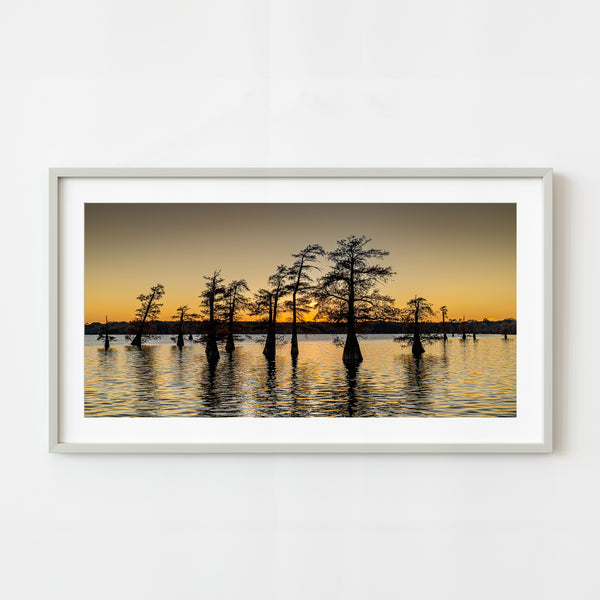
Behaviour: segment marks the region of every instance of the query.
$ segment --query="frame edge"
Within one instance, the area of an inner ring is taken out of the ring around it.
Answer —
[[[259,167],[225,168],[221,167],[208,168],[50,168],[51,176],[58,178],[104,178],[108,177],[119,178],[184,178],[188,177],[241,178],[289,178],[302,177],[325,178],[440,178],[542,178],[552,169],[546,168],[491,168],[487,167],[447,168],[352,168],[336,167],[302,168],[276,167],[277,168]]]
[[[58,445],[58,433],[59,429],[58,416],[58,396],[59,388],[58,365],[59,333],[58,312],[58,242],[59,238],[58,225],[58,192],[59,172],[50,168],[49,175],[49,306],[50,329],[49,334],[49,393],[50,397],[49,412],[49,452],[55,452]]]
[[[49,452],[62,454],[85,453],[247,453],[258,454],[269,453],[292,454],[350,453],[363,454],[388,453],[551,453],[553,449],[553,409],[552,370],[553,362],[552,329],[553,311],[552,292],[553,258],[552,229],[553,191],[552,187],[553,169],[546,168],[181,168],[49,168],[49,175],[49,353]],[[544,272],[544,354],[543,358],[544,374],[543,390],[544,402],[544,418],[541,442],[505,444],[440,444],[436,443],[416,444],[224,444],[168,443],[72,443],[60,441],[59,410],[59,397],[60,385],[58,367],[59,345],[58,337],[59,327],[59,230],[59,179],[69,177],[164,178],[209,177],[260,178],[328,177],[375,178],[540,178],[543,184]]]
[[[543,203],[544,219],[543,223],[544,233],[544,246],[543,250],[544,262],[544,287],[543,291],[544,301],[544,315],[543,319],[544,341],[544,355],[543,359],[544,379],[544,430],[543,439],[544,451],[549,453],[553,451],[553,413],[554,409],[553,394],[553,358],[554,354],[553,345],[553,207],[553,169],[547,169],[542,178],[543,190]]]

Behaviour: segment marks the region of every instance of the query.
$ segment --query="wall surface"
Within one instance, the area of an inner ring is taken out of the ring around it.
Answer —
[[[173,599],[202,598],[297,599],[303,598],[526,599],[599,598],[598,548],[600,536],[598,344],[590,331],[599,290],[598,267],[600,97],[598,5],[584,0],[461,1],[247,0],[146,2],[139,0],[2,0],[0,26],[0,162],[2,173],[2,272],[8,284],[2,299],[3,373],[0,500],[0,597],[10,599]],[[54,166],[347,166],[547,166],[555,168],[555,451],[552,455],[260,456],[71,456],[47,454],[47,267],[48,219],[47,168]]]

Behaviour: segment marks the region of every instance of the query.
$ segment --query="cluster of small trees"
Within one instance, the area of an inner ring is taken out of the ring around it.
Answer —
[[[311,310],[316,310],[316,318],[345,324],[346,334],[342,358],[345,364],[358,365],[363,359],[358,339],[361,323],[402,319],[410,329],[410,335],[401,336],[396,340],[411,342],[413,355],[419,356],[424,352],[421,322],[434,315],[433,305],[424,298],[416,296],[408,301],[402,310],[394,306],[394,299],[381,293],[379,288],[395,274],[390,267],[382,264],[389,252],[370,247],[371,240],[364,236],[353,235],[337,242],[335,250],[327,251],[319,244],[314,243],[291,255],[293,260],[290,265],[280,264],[268,278],[265,286],[250,296],[247,281],[239,278],[226,284],[219,269],[205,277],[205,287],[200,296],[200,313],[193,313],[188,305],[181,305],[173,317],[177,324],[176,346],[183,347],[186,332],[190,340],[200,318],[206,322],[204,337],[207,359],[212,362],[219,360],[218,327],[227,329],[225,349],[229,354],[235,350],[236,321],[242,312],[265,319],[267,331],[263,353],[269,359],[275,358],[277,343],[277,320],[282,311],[292,314],[291,356],[296,358],[299,354],[298,325]],[[158,320],[165,291],[163,285],[155,284],[148,293],[137,296],[140,303],[129,329],[131,345],[138,346],[153,333],[152,324]],[[107,320],[98,337],[104,340],[105,348],[109,347],[111,336],[111,323]],[[442,319],[443,339],[447,339],[446,329],[447,307],[443,305],[440,309]],[[318,260],[324,257],[330,262],[324,273]],[[315,271],[322,273],[315,281]],[[426,340],[436,337],[427,333]]]

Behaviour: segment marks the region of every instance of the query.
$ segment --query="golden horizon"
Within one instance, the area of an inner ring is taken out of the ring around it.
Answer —
[[[484,316],[480,318],[464,315],[465,322],[472,321],[482,321],[486,319],[493,322],[512,320],[517,321],[515,316],[494,317]],[[255,318],[237,318],[235,322],[240,324],[249,323],[257,323],[266,320],[262,318],[257,317]],[[298,321],[299,326],[305,323],[334,323],[326,319],[306,318],[302,321]],[[291,313],[285,313],[285,316],[278,315],[277,319],[277,323],[288,324],[292,323],[292,317]],[[84,325],[90,325],[96,323],[103,323],[107,320],[104,317],[91,320],[85,320]],[[136,319],[130,318],[108,318],[109,322],[132,322]],[[442,323],[441,315],[440,318],[431,318],[422,320],[423,323]],[[378,320],[374,319],[370,322],[378,322],[401,323],[401,319]],[[462,316],[459,318],[449,316],[445,319],[447,323],[454,322],[461,322]],[[161,316],[157,321],[166,322],[177,322],[178,318],[164,318]],[[209,320],[200,317],[196,322],[200,323]],[[225,322],[222,318],[219,322]]]

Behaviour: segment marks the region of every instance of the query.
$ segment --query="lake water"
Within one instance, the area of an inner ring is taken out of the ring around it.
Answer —
[[[300,355],[295,361],[291,359],[289,342],[279,346],[275,362],[268,362],[262,354],[263,345],[247,338],[239,342],[231,357],[223,351],[217,365],[207,364],[204,344],[187,342],[181,350],[175,346],[170,336],[164,336],[156,343],[138,348],[128,346],[120,335],[107,352],[93,334],[85,337],[85,417],[516,417],[516,337],[478,336],[477,340],[451,337],[446,341],[435,341],[425,347],[426,353],[416,362],[409,348],[393,341],[393,335],[372,335],[360,341],[364,361],[355,369],[347,369],[341,360],[342,349],[332,343],[332,336],[320,335],[299,336]]]

